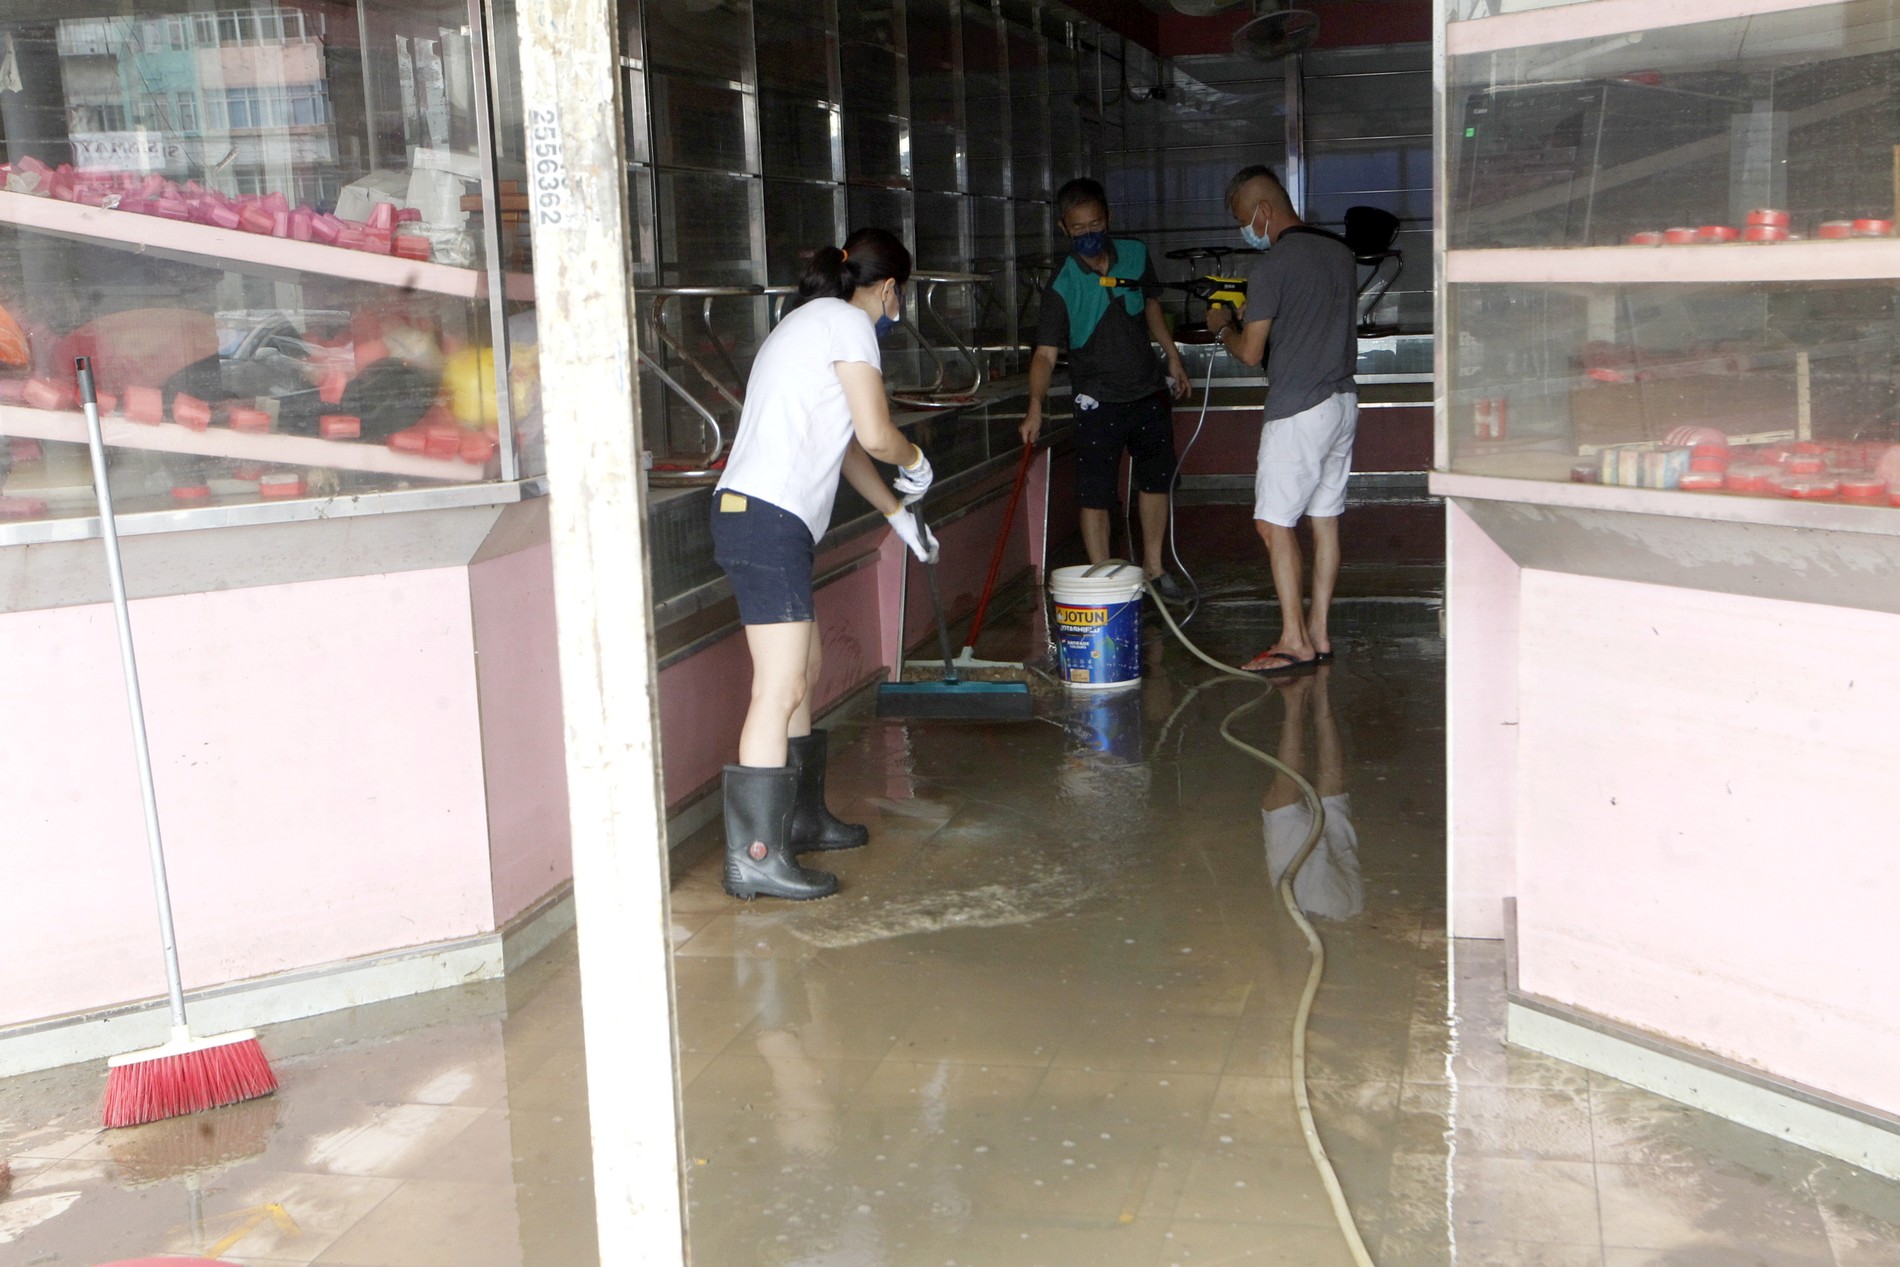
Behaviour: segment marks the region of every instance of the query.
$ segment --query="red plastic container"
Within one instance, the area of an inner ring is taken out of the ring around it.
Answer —
[[[124,409],[125,415],[129,420],[148,425],[159,425],[164,419],[163,391],[159,388],[133,385],[126,388]]]
[[[37,518],[44,515],[49,507],[43,499],[19,496],[0,496],[0,520]]]
[[[269,499],[293,498],[303,496],[306,491],[306,484],[303,476],[295,472],[272,472],[263,476],[259,481],[259,496]]]
[[[347,439],[358,439],[361,435],[361,419],[357,415],[325,414],[320,416],[319,425],[321,438],[334,440]]]
[[[1680,476],[1679,488],[1686,491],[1718,491],[1725,488],[1725,478],[1722,472],[1710,470],[1692,470]]]
[[[392,451],[415,454],[425,453],[426,444],[424,430],[421,426],[413,426],[393,433],[387,438],[386,444]]]
[[[172,407],[172,417],[175,422],[192,430],[203,431],[208,429],[212,414],[211,406],[206,402],[194,396],[181,392],[174,396]]]
[[[1763,225],[1750,225],[1744,231],[1743,236],[1745,241],[1760,243],[1788,241],[1790,235],[1789,230],[1783,227]]]
[[[1894,223],[1891,219],[1869,218],[1857,218],[1852,223],[1853,237],[1886,237],[1893,235]]]
[[[1829,500],[1839,496],[1839,482],[1830,476],[1820,475],[1806,476],[1800,475],[1785,475],[1775,485],[1777,491],[1788,497],[1801,500]]]
[[[235,407],[229,410],[227,417],[228,426],[234,431],[253,433],[265,433],[271,431],[272,421],[270,414],[263,410],[253,408]]]
[[[1668,244],[1689,244],[1697,241],[1698,229],[1691,227],[1672,227],[1664,231],[1664,242]]]
[[[424,430],[424,451],[428,456],[440,458],[457,457],[461,451],[462,429],[455,424],[428,424]]]
[[[196,503],[210,500],[211,494],[209,487],[205,485],[177,485],[172,488],[171,493],[172,500],[183,503]]]
[[[1840,472],[1837,476],[1840,494],[1843,499],[1862,501],[1883,501],[1888,495],[1888,486],[1886,482],[1871,472],[1863,471]]]
[[[1781,469],[1790,476],[1809,476],[1823,474],[1829,467],[1825,455],[1803,453],[1796,453],[1789,456]]]
[[[1664,244],[1665,239],[1664,231],[1657,230],[1649,230],[1631,233],[1626,240],[1626,244],[1640,246],[1652,246]]]
[[[428,262],[432,256],[432,248],[429,239],[413,235],[400,235],[393,238],[393,254],[398,257],[420,262]]]
[[[54,410],[69,410],[77,407],[77,390],[73,383],[35,377],[27,381],[24,392],[24,403],[32,408]]]
[[[498,450],[497,438],[481,431],[465,431],[460,442],[459,457],[465,462],[478,465],[486,463]]]
[[[1717,225],[1705,225],[1697,227],[1695,241],[1702,243],[1729,243],[1739,240],[1740,231],[1731,226]]]
[[[1817,228],[1816,236],[1821,239],[1833,240],[1846,239],[1854,236],[1854,228],[1855,222],[1850,220],[1835,220],[1821,223]]]
[[[1787,210],[1761,208],[1752,210],[1746,215],[1746,225],[1751,226],[1777,227],[1785,229],[1791,226],[1791,215]]]
[[[1771,482],[1780,474],[1779,468],[1769,465],[1732,465],[1725,474],[1725,486],[1729,491],[1743,493],[1764,493],[1770,491]]]

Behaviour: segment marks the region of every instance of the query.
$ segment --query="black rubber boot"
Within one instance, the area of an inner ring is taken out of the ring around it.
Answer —
[[[814,728],[808,736],[788,740],[788,766],[797,773],[797,794],[791,822],[790,839],[794,853],[851,849],[865,845],[869,839],[868,827],[842,822],[828,810],[825,793],[828,764],[828,731]]]
[[[724,769],[724,805],[726,848],[724,886],[728,895],[748,899],[761,896],[798,900],[826,897],[838,891],[836,876],[802,867],[795,860],[788,840],[799,775],[791,767],[767,768],[730,765]]]

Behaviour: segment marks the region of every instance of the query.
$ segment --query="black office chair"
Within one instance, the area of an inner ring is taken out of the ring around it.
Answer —
[[[1371,314],[1403,270],[1403,253],[1393,248],[1401,223],[1397,216],[1385,209],[1369,206],[1354,206],[1345,211],[1343,236],[1360,267],[1369,270],[1359,284],[1357,302],[1357,328],[1361,335],[1379,333],[1370,322]]]

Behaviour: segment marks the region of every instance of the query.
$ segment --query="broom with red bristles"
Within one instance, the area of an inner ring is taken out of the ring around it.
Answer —
[[[278,1084],[254,1032],[246,1031],[195,1039],[188,1028],[159,820],[117,531],[107,473],[103,437],[90,358],[76,358],[75,365],[88,436],[103,541],[119,639],[168,984],[173,1038],[161,1047],[121,1055],[111,1060],[102,1114],[106,1128],[143,1124],[260,1097],[276,1090]]]

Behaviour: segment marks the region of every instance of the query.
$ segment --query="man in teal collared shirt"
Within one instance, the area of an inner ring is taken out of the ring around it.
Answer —
[[[1110,237],[1106,193],[1098,182],[1084,178],[1068,181],[1057,194],[1058,223],[1071,240],[1072,252],[1042,297],[1036,345],[1030,368],[1029,402],[1020,434],[1031,443],[1041,432],[1043,404],[1060,350],[1068,350],[1075,411],[1081,532],[1091,563],[1110,558],[1110,514],[1117,501],[1116,481],[1123,449],[1131,454],[1139,493],[1144,569],[1165,599],[1186,601],[1178,581],[1165,573],[1162,558],[1176,460],[1170,395],[1178,401],[1188,396],[1191,383],[1158,301],[1160,289],[1146,245],[1134,239]],[[1153,345],[1159,344],[1166,358],[1166,377]],[[1102,278],[1123,279],[1127,284],[1104,285]]]

